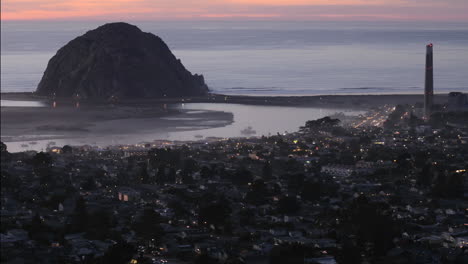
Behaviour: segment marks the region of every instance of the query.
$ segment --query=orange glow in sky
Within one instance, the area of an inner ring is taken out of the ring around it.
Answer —
[[[329,0],[1,0],[1,20],[38,20],[59,19],[63,20],[104,19],[174,20],[207,19],[242,19],[315,20],[415,20],[444,21],[468,21],[468,0]]]

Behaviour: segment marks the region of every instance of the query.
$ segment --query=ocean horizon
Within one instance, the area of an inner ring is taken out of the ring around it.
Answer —
[[[190,72],[204,75],[211,92],[220,94],[274,96],[285,95],[362,94],[391,94],[422,93],[424,84],[425,44],[434,42],[434,61],[435,93],[446,93],[452,91],[468,92],[468,23],[380,22],[253,21],[181,21],[131,22],[144,31],[160,36]],[[1,21],[1,92],[31,92],[35,90],[50,59],[58,49],[74,38],[105,23],[101,21],[80,22],[76,21]]]

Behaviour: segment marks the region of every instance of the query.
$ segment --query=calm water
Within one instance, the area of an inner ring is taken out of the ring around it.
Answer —
[[[188,141],[199,140],[208,137],[221,137],[219,138],[271,135],[278,133],[293,132],[297,131],[307,120],[311,120],[331,115],[337,112],[342,112],[346,115],[352,115],[354,116],[365,113],[358,111],[350,111],[316,108],[285,107],[271,106],[260,106],[214,103],[193,103],[189,104],[179,104],[172,107],[185,109],[187,113],[181,116],[170,116],[162,118],[183,120],[194,118],[190,115],[202,111],[222,111],[232,113],[234,118],[233,123],[226,126],[204,129],[195,130],[189,127],[182,127],[167,129],[160,129],[143,133],[136,131],[131,134],[114,134],[110,133],[103,136],[90,135],[85,133],[80,137],[69,139],[63,139],[63,135],[40,135],[45,140],[37,140],[37,135],[21,135],[16,142],[6,142],[9,151],[14,152],[29,150],[34,150],[39,151],[44,150],[49,146],[62,146],[67,144],[74,145],[92,145],[104,147],[108,145],[123,144],[135,144],[145,142],[151,142],[155,140],[179,140]],[[255,132],[255,134],[246,135],[240,132],[250,126]],[[129,125],[125,122],[131,122],[131,120],[121,120],[123,125]],[[16,105],[11,101],[11,106]],[[153,122],[157,122],[156,118]],[[179,131],[183,129],[186,131]]]
[[[30,101],[12,100],[0,100],[0,106],[5,107],[45,107],[47,106],[46,103],[39,101]]]
[[[298,95],[356,93],[413,93],[422,91],[424,73],[425,43],[434,42],[435,84],[436,92],[459,91],[468,92],[468,24],[391,23],[375,22],[371,23],[317,22],[159,22],[133,22],[143,30],[161,36],[190,71],[204,74],[208,84],[214,92],[229,94],[270,95]],[[35,90],[49,59],[55,54],[56,50],[75,37],[104,23],[102,22],[1,22],[1,91],[6,92]]]
[[[177,106],[182,108],[197,111],[211,110],[229,112],[233,113],[234,121],[231,125],[217,128],[206,129],[197,131],[186,131],[169,133],[167,139],[174,140],[193,140],[197,135],[201,135],[205,137],[236,137],[247,136],[240,132],[250,126],[256,133],[250,136],[266,136],[278,133],[295,132],[309,120],[313,120],[334,114],[338,112],[342,112],[346,115],[355,116],[366,113],[363,111],[357,111],[316,108],[273,106],[261,106],[232,104],[214,103],[192,103]]]
[[[294,132],[308,120],[312,120],[342,112],[346,115],[352,115],[354,116],[365,113],[360,111],[352,111],[315,108],[272,106],[256,106],[250,105],[193,103],[191,104],[178,104],[170,107],[181,108],[188,111],[182,116],[170,116],[162,118],[188,119],[192,118],[190,113],[196,113],[202,111],[221,111],[233,113],[234,122],[230,125],[213,128],[195,130],[188,127],[181,127],[170,129],[150,131],[143,133],[137,131],[133,134],[107,134],[103,136],[90,135],[85,133],[80,137],[67,139],[63,139],[63,135],[42,135],[43,140],[37,140],[37,135],[21,135],[16,142],[6,142],[9,151],[14,152],[29,150],[41,151],[51,146],[76,145],[91,145],[104,147],[108,145],[123,144],[135,144],[145,142],[151,142],[155,140],[180,140],[187,141],[198,140],[209,137],[220,137],[218,138],[272,135],[277,133]],[[249,126],[256,134],[245,135],[241,132]],[[13,101],[10,106],[18,106]],[[123,123],[132,121],[122,120]],[[184,132],[179,130],[184,128]]]

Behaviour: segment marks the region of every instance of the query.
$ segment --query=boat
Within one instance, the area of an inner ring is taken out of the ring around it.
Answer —
[[[244,135],[253,135],[257,133],[255,130],[253,130],[251,126],[248,126],[248,127],[242,130],[241,129],[241,134]]]
[[[21,144],[21,147],[26,148],[30,146],[27,144]]]
[[[193,136],[196,138],[199,138],[200,139],[205,137],[202,135],[196,134],[198,135]]]

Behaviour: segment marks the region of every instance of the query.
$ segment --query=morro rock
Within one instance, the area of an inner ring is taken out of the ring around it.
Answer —
[[[76,38],[58,50],[57,54],[50,59],[44,74],[37,88],[36,94],[44,96],[71,97],[78,96],[82,98],[97,99],[122,98],[149,98],[195,96],[204,95],[209,91],[202,75],[192,75],[173,54],[161,38],[150,33],[143,32],[135,26],[125,23],[109,23],[90,31],[85,34]]]

